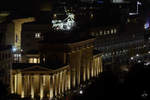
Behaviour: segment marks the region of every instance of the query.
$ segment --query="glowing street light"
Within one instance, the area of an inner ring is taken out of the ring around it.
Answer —
[[[139,13],[139,5],[142,5],[142,3],[138,1],[137,2],[136,7],[137,5],[136,12],[132,13],[130,13],[128,14],[132,16],[133,15],[138,15]]]
[[[135,58],[132,57],[129,59],[133,60]]]
[[[144,29],[148,29],[150,27],[149,22],[146,22],[144,26]]]
[[[79,94],[83,94],[83,90],[81,90],[80,89]]]
[[[141,94],[142,99],[143,98],[147,98],[148,95],[145,90],[143,94]]]
[[[12,52],[16,52],[17,50],[17,49],[14,45],[12,48]]]
[[[138,60],[138,63],[141,63],[141,60]]]
[[[137,57],[139,57],[139,54],[136,54]]]

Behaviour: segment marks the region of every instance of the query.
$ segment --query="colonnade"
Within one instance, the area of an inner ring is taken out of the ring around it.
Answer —
[[[80,84],[85,82],[85,81],[89,80],[93,77],[97,77],[103,70],[102,65],[102,59],[101,54],[96,54],[98,55],[93,56],[93,51],[92,47],[88,47],[86,48],[78,49],[78,50],[70,52],[69,55],[70,62],[69,62],[71,74],[71,88],[74,88],[80,86]]]
[[[12,74],[11,77],[11,93],[13,93],[21,95],[22,98],[27,97],[35,98],[36,96],[40,96],[40,99],[43,99],[45,97],[52,98],[58,95],[60,95],[66,91],[70,90],[70,72],[67,68],[66,70],[58,71],[54,71],[53,73],[47,74],[48,73],[43,74],[39,74],[35,72],[36,73],[29,74],[28,72],[26,73],[20,73]]]
[[[21,95],[22,98],[26,97],[37,98],[35,97],[40,97],[41,100],[46,97],[51,99],[52,98],[62,94],[69,90],[77,87],[81,85],[80,84],[86,81],[92,79],[90,78],[96,77],[103,71],[102,66],[102,60],[101,55],[97,55],[93,56],[89,55],[87,51],[84,55],[81,55],[81,51],[78,51],[78,56],[76,56],[76,53],[71,53],[71,58],[70,65],[65,66],[61,68],[55,70],[43,71],[25,70],[15,71],[17,70],[12,71],[11,76],[11,93],[13,93]]]

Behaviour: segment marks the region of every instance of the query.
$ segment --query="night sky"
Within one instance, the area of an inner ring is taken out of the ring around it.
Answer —
[[[31,9],[34,10],[38,10],[38,6],[39,8],[41,3],[42,4],[44,2],[51,1],[49,2],[54,1],[56,0],[0,0],[0,9],[2,10],[6,10],[4,9],[8,10],[6,9],[11,10],[16,10],[27,11],[31,11]],[[143,1],[147,3],[149,3],[150,3],[150,0],[140,0],[138,1]],[[137,1],[135,0],[129,0],[132,1]],[[62,1],[64,0],[60,0]],[[150,4],[146,4],[148,5]]]

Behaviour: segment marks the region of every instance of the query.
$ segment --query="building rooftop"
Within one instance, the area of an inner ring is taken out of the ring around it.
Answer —
[[[59,68],[61,68],[67,65],[61,64],[52,63],[48,65],[46,64],[42,64],[28,63],[13,63],[12,69],[22,69],[29,68],[35,66],[40,66],[44,68],[50,69],[51,70],[55,70]]]

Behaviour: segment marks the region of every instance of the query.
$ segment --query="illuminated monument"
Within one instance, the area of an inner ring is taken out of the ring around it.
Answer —
[[[50,98],[51,99],[62,95],[71,90],[75,88],[80,87],[80,85],[94,77],[96,77],[103,71],[102,64],[102,59],[101,54],[93,54],[93,45],[94,39],[89,39],[85,40],[79,41],[60,43],[51,43],[45,42],[40,44],[40,62],[39,64],[35,63],[25,64],[15,64],[11,76],[11,93],[15,93],[21,95],[22,98],[26,97],[37,98],[35,97],[40,97],[40,99],[46,98]]]
[[[63,95],[67,93],[67,91],[74,90],[72,89],[78,88],[87,81],[88,81],[94,77],[98,77],[98,76],[102,71],[103,73],[102,60],[101,53],[94,53],[94,43],[95,39],[87,36],[81,35],[83,33],[77,33],[73,30],[66,34],[66,31],[59,31],[53,30],[45,34],[43,39],[39,44],[39,61],[35,60],[37,59],[32,59],[32,61],[28,63],[17,63],[13,65],[13,69],[11,75],[11,93],[19,94],[22,98],[26,97],[30,97],[36,99],[38,96],[41,100],[44,98],[52,99]],[[68,27],[72,28],[71,27],[72,21],[74,17],[73,15],[69,13],[67,19]],[[64,30],[64,28],[61,29]]]
[[[41,100],[45,98],[50,99],[56,98],[61,96],[79,87],[84,84],[91,79],[95,77],[98,77],[101,72],[103,72],[102,62],[102,58],[101,53],[94,53],[94,43],[95,39],[93,38],[87,37],[82,34],[82,32],[79,32],[72,30],[75,24],[75,17],[73,13],[66,13],[67,17],[65,19],[61,20],[53,20],[52,23],[53,23],[51,31],[44,34],[44,38],[39,42],[39,48],[38,59],[37,57],[29,59],[29,63],[14,63],[11,75],[11,82],[10,80],[11,88],[11,93],[20,95],[22,98],[29,97],[33,99],[40,98]],[[37,33],[36,38],[36,39],[40,37]],[[32,44],[33,48],[36,46]]]

